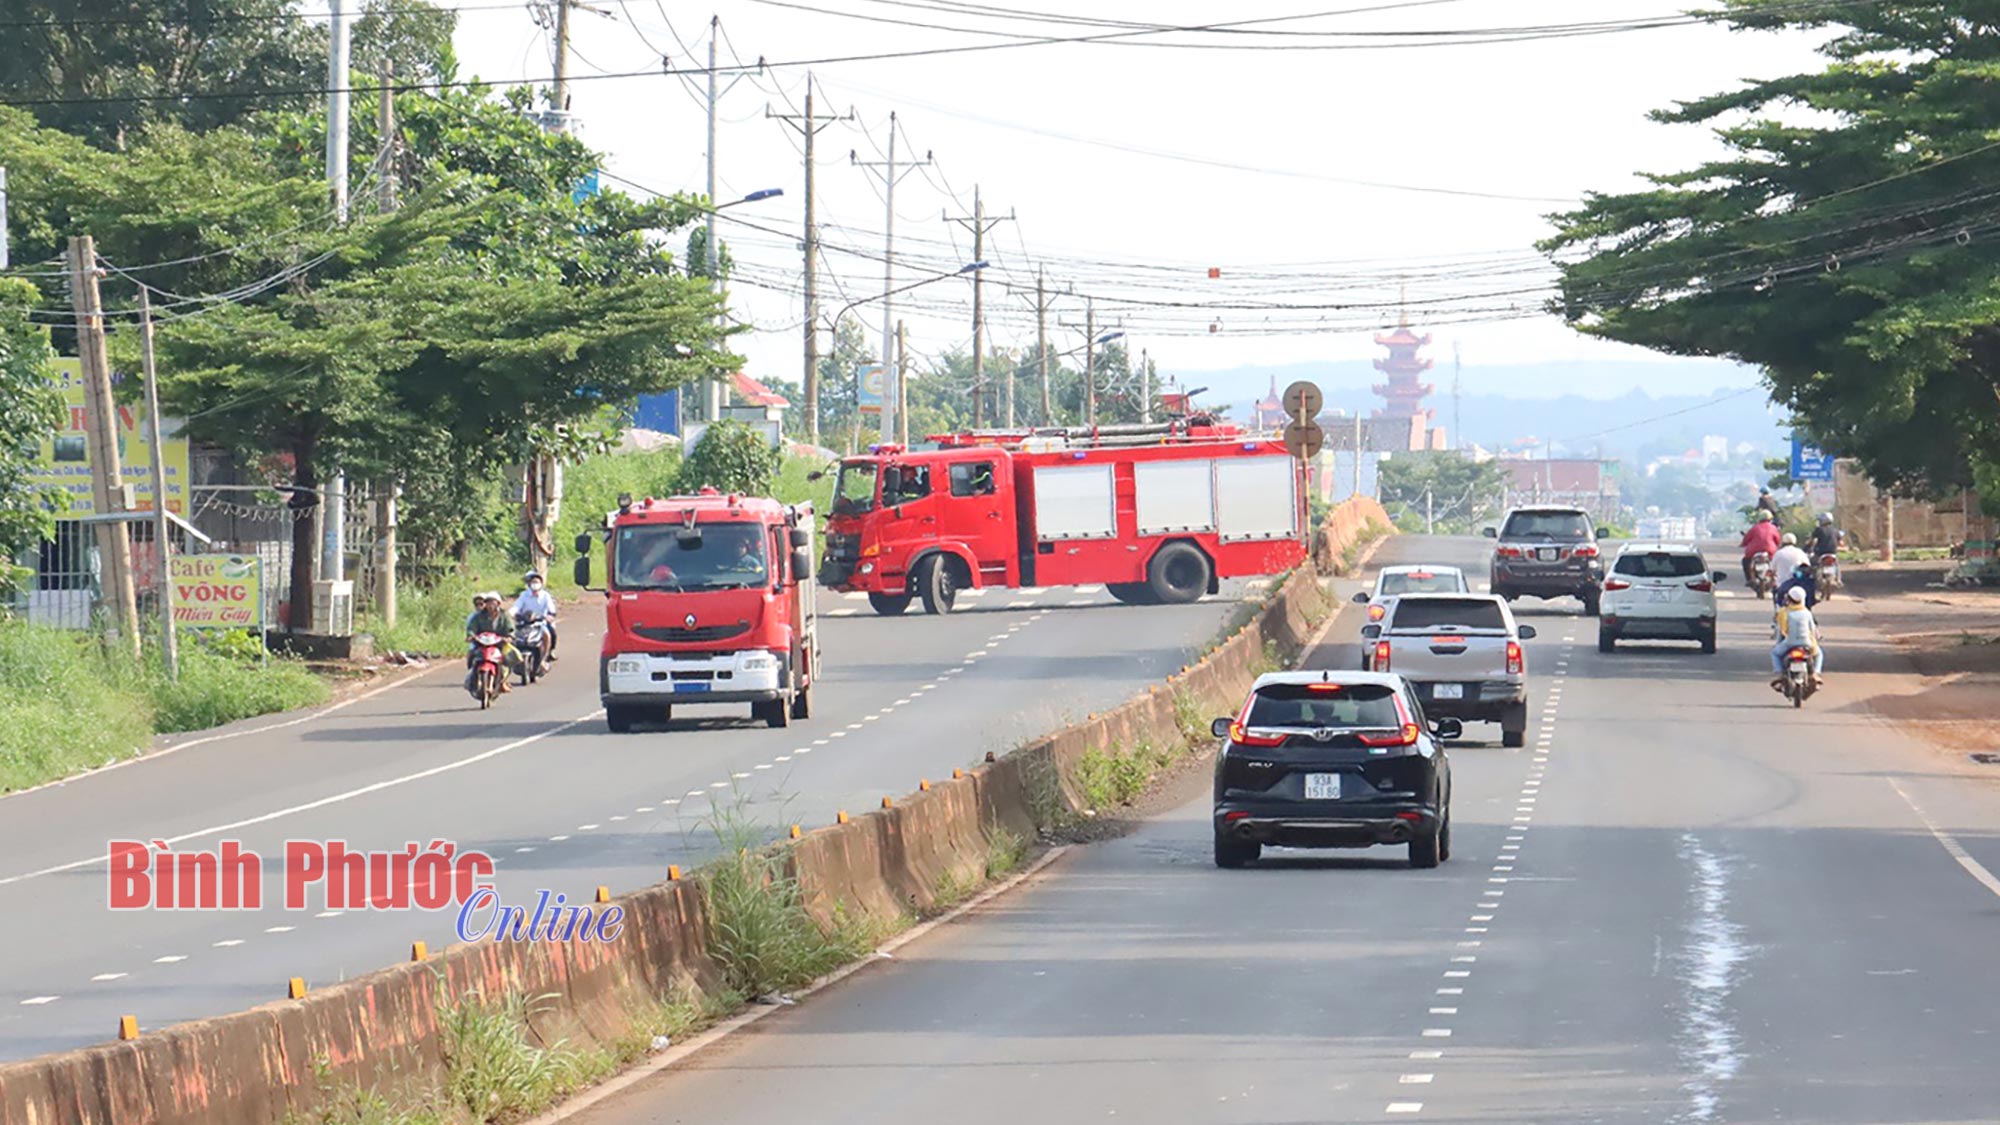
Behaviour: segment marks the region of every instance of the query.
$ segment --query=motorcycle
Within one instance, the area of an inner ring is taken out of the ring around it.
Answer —
[[[1817,557],[1814,571],[1815,585],[1819,601],[1831,600],[1835,591],[1841,587],[1841,578],[1837,556],[1833,554],[1822,554]]]
[[[1812,695],[1816,689],[1811,672],[1812,664],[1812,653],[1804,647],[1794,647],[1788,651],[1784,659],[1781,690],[1795,708],[1802,707],[1804,701]]]
[[[1754,554],[1751,559],[1750,570],[1752,588],[1759,597],[1766,598],[1771,596],[1775,588],[1771,557],[1769,553],[1760,551]]]
[[[517,615],[513,642],[521,657],[521,664],[518,672],[522,686],[532,684],[545,674],[548,650],[548,621],[540,615]]]
[[[475,635],[474,642],[477,654],[468,687],[482,710],[489,708],[501,692],[506,671],[505,648],[508,639],[498,633],[482,632]]]

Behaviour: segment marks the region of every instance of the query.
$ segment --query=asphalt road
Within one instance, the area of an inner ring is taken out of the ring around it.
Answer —
[[[1967,1123],[2000,1117],[2000,975],[1991,971],[2000,917],[2000,791],[1870,716],[1861,701],[1906,679],[1897,658],[1855,626],[1851,599],[1832,603],[1829,688],[1796,713],[1768,688],[1768,625],[1760,607],[1739,596],[1723,601],[1722,653],[1704,658],[1689,645],[1632,646],[1604,656],[1572,603],[1516,603],[1541,634],[1528,647],[1535,698],[1529,749],[1504,751],[1482,726],[1455,750],[1455,857],[1436,871],[1408,870],[1400,850],[1285,853],[1251,871],[1212,868],[1205,797],[1116,841],[1073,852],[1024,888],[906,946],[886,961],[584,1114],[587,1125],[722,1121],[1185,1122],[1682,1122]],[[1480,540],[1398,540],[1378,560],[1485,564]],[[1333,642],[1315,660],[1348,667],[1352,646]]]
[[[778,731],[749,723],[744,704],[687,710],[667,728],[611,736],[598,715],[596,654],[603,618],[595,605],[568,611],[561,660],[550,678],[479,713],[450,667],[324,712],[251,720],[219,733],[182,739],[178,750],[0,801],[0,1060],[107,1040],[125,1013],[151,1028],[278,999],[293,975],[320,986],[403,959],[418,939],[436,949],[452,940],[451,912],[282,910],[280,873],[285,840],[345,840],[351,849],[395,849],[440,838],[493,855],[502,900],[531,902],[540,888],[587,900],[599,884],[625,891],[663,879],[669,864],[693,865],[716,851],[718,819],[776,833],[790,822],[827,823],[840,809],[859,810],[1091,711],[1116,703],[1183,664],[1216,635],[1244,585],[1232,581],[1221,596],[1183,607],[1122,607],[1098,587],[968,594],[951,617],[876,618],[859,599],[825,595],[823,647],[827,664],[814,718]],[[266,903],[260,912],[109,911],[105,851],[109,839],[164,840],[181,849],[213,849],[232,838],[263,857]]]

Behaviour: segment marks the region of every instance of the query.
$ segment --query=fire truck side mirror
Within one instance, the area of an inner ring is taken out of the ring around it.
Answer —
[[[790,546],[794,548],[810,547],[811,535],[807,529],[794,527],[790,530],[789,537]]]
[[[589,558],[586,556],[577,558],[573,565],[573,583],[580,588],[586,589],[590,588],[591,578],[591,567]]]
[[[584,532],[577,535],[574,542],[574,548],[579,555],[586,555],[591,551],[592,543],[592,537],[590,533]]]
[[[812,573],[812,556],[809,548],[799,547],[793,550],[791,559],[794,581],[801,581]]]

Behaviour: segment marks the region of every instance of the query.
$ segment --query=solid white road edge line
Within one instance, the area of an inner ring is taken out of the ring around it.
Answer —
[[[788,1006],[753,1004],[743,1012],[637,1066],[528,1121],[525,1125],[553,1125],[563,1122],[664,1071],[768,1017],[786,1010]],[[1024,870],[935,919],[921,923],[881,944],[876,950],[789,994],[801,1000],[880,962],[900,948],[956,920],[1031,880],[1071,850],[1069,845],[1057,845]]]
[[[1971,856],[1955,838],[1932,821],[1929,815],[1895,778],[1888,778],[1888,783],[1916,814],[1925,827],[1951,857],[1979,883],[1996,896],[2000,896],[2000,878],[1996,878],[1992,872]]]
[[[602,717],[604,711],[600,709],[581,717],[485,751],[423,770],[338,793],[313,801],[167,838],[164,842],[171,845],[267,822],[347,801],[379,791],[457,770],[504,754]],[[101,855],[0,879],[0,886],[67,871],[107,863],[109,857]]]

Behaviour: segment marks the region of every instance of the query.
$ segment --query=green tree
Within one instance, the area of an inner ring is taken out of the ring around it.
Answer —
[[[0,38],[0,98],[35,102],[33,114],[40,123],[106,148],[122,148],[149,125],[170,121],[198,133],[240,122],[268,110],[302,111],[317,101],[326,76],[327,24],[306,17],[290,0],[13,0],[1,8],[8,25]],[[449,75],[455,14],[423,0],[374,0],[354,26],[352,58],[361,73],[373,75],[385,57],[393,59],[397,79],[421,81]]]
[[[1381,464],[1379,480],[1380,499],[1405,531],[1423,531],[1426,526],[1426,504],[1436,531],[1445,534],[1471,533],[1501,513],[1507,478],[1497,461],[1475,461],[1457,452],[1433,452],[1398,453]]]
[[[740,493],[753,496],[768,496],[781,463],[780,455],[768,442],[764,433],[739,421],[725,419],[709,424],[682,463],[677,482],[678,491],[687,495],[707,486],[726,493]]]
[[[1993,250],[2000,210],[1990,186],[2000,171],[2000,102],[1992,97],[2000,7],[1994,0],[1939,0],[1803,7],[1785,0],[1725,0],[1723,19],[1738,29],[1828,28],[1824,70],[1760,81],[1655,113],[1655,120],[1713,126],[1731,154],[1687,171],[1652,175],[1648,191],[1591,196],[1582,208],[1556,217],[1558,233],[1545,244],[1562,266],[1560,311],[1584,331],[1677,354],[1729,356],[1763,366],[1774,398],[1790,408],[1798,428],[1830,451],[1857,459],[1877,483],[1911,493],[1932,493],[1976,480],[2000,497],[2000,255]]]
[[[41,457],[41,444],[55,432],[62,420],[62,401],[53,381],[47,332],[29,321],[29,312],[39,300],[34,289],[20,280],[0,278],[0,401],[7,405],[0,413],[0,594],[10,591],[17,576],[11,560],[21,551],[30,550],[52,532],[52,513],[63,505],[62,492],[36,486],[30,478]]]

